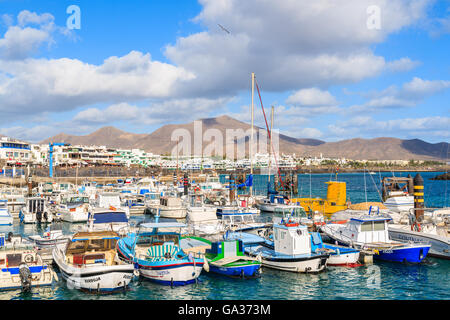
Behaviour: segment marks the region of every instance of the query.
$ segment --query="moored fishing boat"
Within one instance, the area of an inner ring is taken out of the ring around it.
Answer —
[[[344,246],[333,244],[324,243],[321,238],[320,233],[316,232],[311,232],[311,246],[313,252],[326,252],[330,254],[327,264],[329,266],[361,266],[358,262],[360,254],[360,250],[355,249]]]
[[[296,272],[311,273],[323,271],[326,267],[330,254],[326,252],[316,253],[312,251],[310,235],[306,226],[301,225],[294,221],[289,220],[285,220],[278,223],[273,223],[273,241],[253,234],[233,232],[228,234],[227,239],[241,239],[245,247],[245,253],[250,256],[261,260],[263,266],[286,271]]]
[[[118,249],[121,257],[127,261],[132,262],[137,266],[140,275],[145,278],[158,283],[166,285],[185,285],[195,282],[203,268],[204,262],[204,258],[199,255],[195,256],[195,253],[186,254],[180,246],[180,232],[175,230],[186,227],[184,223],[170,222],[157,222],[153,223],[145,223],[141,224],[137,233],[131,233],[118,241]]]
[[[85,222],[88,220],[89,202],[89,197],[87,196],[75,195],[71,195],[67,197],[62,199],[61,203],[58,207],[57,210],[60,215],[61,220],[68,222],[74,223],[79,222]]]
[[[66,244],[57,244],[52,253],[54,262],[58,265],[62,275],[69,287],[91,292],[106,293],[126,289],[132,278],[133,278],[134,268],[133,264],[124,262],[118,258],[116,248],[117,240],[120,239],[117,233],[110,231],[90,231],[88,232],[77,232]]]
[[[38,197],[31,197],[26,199],[26,204],[19,213],[19,218],[21,223],[51,223],[53,220],[53,215],[52,211],[47,202],[44,198]]]
[[[421,244],[430,244],[431,246],[428,255],[438,258],[446,259],[450,259],[450,209],[446,208],[433,210],[427,216],[427,211],[420,224],[416,221],[414,214],[409,214],[406,224],[399,223],[403,221],[401,220],[397,223],[388,224],[388,229],[389,235],[393,240],[402,241],[408,241]]]
[[[53,279],[57,277],[53,270],[44,262],[31,243],[24,241],[21,236],[15,236],[11,234],[6,240],[4,232],[0,236],[0,290],[17,289],[21,289],[28,292],[33,287],[52,285]]]
[[[209,265],[210,272],[218,273],[219,274],[234,277],[248,278],[251,277],[259,276],[259,271],[262,263],[256,259],[245,255],[244,253],[242,240],[224,240],[222,241],[216,241],[211,243],[211,248],[206,250],[205,255]]]
[[[387,224],[390,219],[379,215],[372,215],[368,214],[355,218],[351,218],[346,224],[327,224],[320,227],[321,231],[334,241],[336,241],[340,244],[362,250],[369,250],[375,253],[373,258],[381,260],[396,262],[420,263],[426,256],[430,248],[430,245],[422,244],[424,245],[394,241],[389,238]]]
[[[53,248],[57,244],[63,244],[67,242],[71,237],[71,236],[63,234],[62,227],[60,224],[54,224],[46,228],[42,236],[40,235],[32,235],[27,237],[38,247],[41,248]]]
[[[0,225],[12,225],[13,223],[13,218],[9,211],[8,206],[8,200],[0,200]]]

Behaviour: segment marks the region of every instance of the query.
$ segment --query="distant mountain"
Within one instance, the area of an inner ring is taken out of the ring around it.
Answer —
[[[68,143],[74,145],[88,145],[105,146],[115,148],[124,148],[128,149],[138,140],[147,135],[145,134],[136,134],[130,133],[123,131],[111,126],[103,127],[90,134],[82,136],[70,135],[63,133],[57,135],[40,142],[40,144],[47,144],[50,142],[63,142]]]
[[[432,144],[418,139],[410,140],[404,140],[396,138],[381,137],[372,139],[363,139],[359,138],[344,140],[336,142],[328,142],[317,147],[306,150],[306,152],[315,153],[320,152],[325,157],[343,157],[360,160],[364,159],[371,160],[408,160],[412,159],[419,160],[446,159],[447,157],[448,143],[440,143]]]
[[[370,139],[357,138],[333,142],[329,142],[313,139],[299,139],[279,134],[279,149],[281,153],[309,156],[340,157],[352,159],[385,160],[408,160],[412,159],[419,160],[448,159],[449,144],[445,142],[433,144],[418,139],[406,140],[385,137]],[[73,145],[102,145],[115,148],[131,149],[137,148],[158,154],[170,154],[176,147],[176,141],[170,141],[175,130],[187,130],[191,136],[192,153],[194,153],[194,122],[185,124],[175,124],[165,125],[149,134],[136,134],[125,132],[113,127],[104,127],[88,135],[82,136],[69,135],[62,133],[41,142],[46,144],[50,141],[69,143]],[[248,124],[225,115],[221,117],[201,119],[203,135],[208,129],[214,129],[221,133],[225,140],[227,129],[235,130],[240,129],[247,131],[252,127]],[[224,152],[227,148],[236,148],[236,140],[231,141],[223,141]],[[203,149],[212,143],[203,141]],[[255,127],[255,132],[258,137],[259,127]],[[183,154],[180,143],[180,154]],[[261,131],[265,134],[265,130]]]

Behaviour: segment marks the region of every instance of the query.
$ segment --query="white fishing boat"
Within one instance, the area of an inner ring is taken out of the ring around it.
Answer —
[[[121,234],[126,234],[129,230],[129,220],[127,216],[125,211],[121,209],[117,209],[113,207],[108,208],[96,208],[92,210],[89,214],[87,225],[88,230],[95,231],[112,231],[117,232]]]
[[[71,195],[66,197],[62,199],[61,204],[57,208],[57,210],[60,214],[60,218],[64,221],[73,223],[80,222],[85,222],[88,220],[89,204],[89,197],[87,196],[80,195],[74,194],[76,195]]]
[[[68,287],[74,288],[90,292],[99,292],[106,293],[126,289],[133,277],[134,268],[133,264],[127,263],[118,258],[116,247],[117,242],[120,238],[117,233],[110,231],[92,231],[90,232],[78,232],[65,244],[57,244],[53,251],[53,259],[61,271],[62,277],[66,280]]]
[[[206,205],[203,203],[204,195],[194,195],[196,194],[190,196],[190,202],[187,208],[187,212],[186,221],[188,225],[189,233],[199,236],[206,236],[220,234],[224,232],[225,230],[221,220],[218,219],[216,213],[216,208],[212,206]]]
[[[0,290],[21,289],[28,292],[33,287],[37,287],[51,285],[55,277],[57,279],[55,272],[44,262],[31,243],[24,241],[21,236],[15,236],[10,234],[6,240],[4,232],[0,236]]]
[[[120,197],[120,193],[116,192],[98,192],[95,197],[95,201],[90,204],[89,208],[89,212],[92,212],[94,209],[99,208],[103,208],[110,209],[110,208],[118,210],[125,212],[128,219],[130,218],[130,211],[128,207],[123,207],[121,201]]]
[[[127,195],[123,197],[122,207],[127,207],[129,210],[130,214],[144,214],[146,207],[144,200],[144,196],[143,195],[133,194],[127,194]]]
[[[165,218],[184,219],[187,214],[187,209],[183,204],[181,198],[170,196],[164,196],[160,198],[160,204],[157,206],[151,208],[152,214],[157,215],[159,214],[161,218]]]
[[[148,192],[144,194],[144,202],[145,208],[144,213],[147,214],[151,214],[151,207],[157,207],[160,203],[160,196],[161,196],[160,192]]]
[[[327,224],[320,227],[321,231],[334,241],[336,241],[340,244],[362,250],[373,251],[375,259],[398,262],[420,263],[426,257],[431,245],[426,244],[418,244],[396,241],[393,240],[389,237],[387,223],[390,219],[380,215],[374,214],[371,215],[369,209],[369,214],[363,215],[357,218],[351,218],[346,224]]]
[[[422,244],[430,244],[431,246],[428,255],[438,258],[446,259],[450,259],[450,209],[446,208],[434,210],[427,215],[425,212],[424,218],[421,222],[417,223],[414,222],[414,214],[410,214],[410,219],[403,220],[403,219],[396,223],[388,224],[389,237],[394,240],[406,242],[407,241]]]
[[[263,221],[263,218],[259,214],[259,209],[257,213],[249,208],[243,208],[235,206],[228,206],[226,207],[217,207],[217,216],[220,217],[223,225],[226,230],[245,232],[256,234],[259,234],[272,226],[271,222]]]
[[[29,224],[30,223],[51,223],[54,217],[51,209],[48,204],[46,199],[39,197],[31,197],[26,199],[26,205],[21,210],[19,214],[19,218],[21,223]]]
[[[63,244],[67,242],[71,237],[70,235],[64,235],[63,232],[62,227],[59,223],[57,224],[53,224],[46,229],[42,235],[34,235],[28,236],[28,239],[34,243],[37,247],[42,248],[53,248],[57,244]]]
[[[12,225],[13,223],[13,218],[9,211],[8,206],[8,201],[6,200],[0,200],[0,226],[3,225]]]
[[[273,224],[273,241],[253,234],[238,232],[228,233],[226,239],[239,239],[243,241],[246,254],[261,261],[263,266],[286,271],[306,273],[313,273],[323,271],[326,267],[330,254],[326,252],[313,252],[311,245],[311,237],[306,226],[301,225],[293,221],[288,220]]]

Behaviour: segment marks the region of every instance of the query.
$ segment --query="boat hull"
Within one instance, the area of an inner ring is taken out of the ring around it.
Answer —
[[[147,279],[161,284],[178,286],[187,284],[194,283],[199,276],[203,268],[203,262],[198,261],[194,265],[194,262],[182,261],[178,262],[173,262],[165,264],[159,265],[158,264],[152,265],[145,264],[145,262],[138,262],[139,271],[140,275]]]
[[[411,241],[415,243],[427,244],[431,245],[428,255],[433,257],[445,259],[450,259],[450,243],[448,238],[441,237],[436,235],[426,234],[426,233],[389,227],[389,235],[393,240],[402,241]]]
[[[0,217],[0,226],[8,225],[12,225],[13,223],[13,217],[11,216],[4,216]]]
[[[87,212],[77,213],[79,212],[61,212],[61,220],[72,223],[85,222],[87,222],[89,213]]]
[[[79,268],[66,264],[60,254],[58,254],[58,249],[53,249],[53,260],[58,266],[64,279],[67,283],[67,286],[72,289],[77,289],[90,292],[100,292],[107,293],[126,289],[133,277],[134,267],[132,264],[127,264],[108,266],[101,265],[99,266],[92,265]]]
[[[258,275],[259,273],[260,265],[258,264],[253,264],[242,266],[231,266],[227,267],[221,266],[216,266],[212,264],[209,265],[210,269],[209,268],[210,272],[212,272],[223,275],[227,276],[236,277],[254,277]]]
[[[359,256],[360,256],[359,252],[353,252],[349,253],[331,254],[327,263],[328,266],[344,266],[357,264],[359,260]]]

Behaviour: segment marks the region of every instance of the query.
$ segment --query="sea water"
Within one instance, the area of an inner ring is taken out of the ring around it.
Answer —
[[[142,279],[132,281],[127,291],[106,295],[88,294],[75,289],[68,288],[57,267],[54,267],[60,280],[47,287],[33,288],[31,293],[23,293],[19,290],[5,291],[0,292],[0,299],[5,300],[11,299],[80,300],[126,299],[133,300],[161,299],[182,300],[226,300],[230,299],[245,300],[260,299],[269,300],[327,300],[342,299],[365,300],[396,300],[433,299],[446,300],[450,299],[450,261],[427,257],[423,263],[414,265],[377,261],[373,264],[359,267],[329,267],[323,272],[316,274],[299,274],[266,268],[262,268],[261,277],[253,279],[236,279],[224,277],[203,271],[196,284],[170,288]],[[373,175],[358,173],[338,173],[337,180],[347,182],[347,199],[354,203],[365,201],[380,201],[379,189],[381,176],[392,176],[392,172]],[[441,207],[449,205],[449,192],[446,181],[433,181],[429,179],[440,173],[434,172],[420,173],[424,179],[425,204],[429,207]],[[335,175],[325,174],[300,174],[299,179],[299,196],[326,197],[326,186],[324,182],[337,179]],[[16,220],[13,226],[0,226],[0,232],[13,232],[26,236],[43,232],[45,228],[38,225],[20,225]],[[265,194],[267,190],[267,176],[254,176],[254,189],[256,194]],[[73,224],[62,222],[64,233],[75,233],[81,224]],[[130,217],[133,222],[154,220],[151,216],[138,215]],[[407,176],[408,173],[395,173],[395,176]],[[223,182],[226,177],[220,177]],[[411,172],[412,177],[417,173]]]

